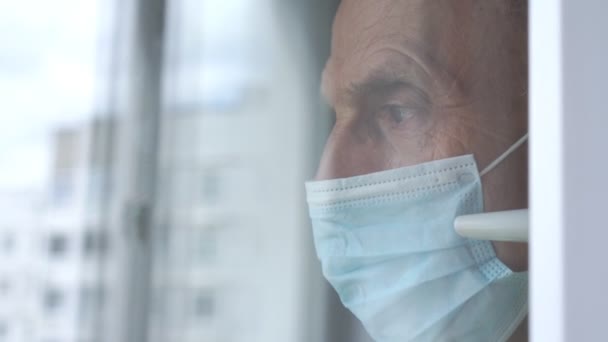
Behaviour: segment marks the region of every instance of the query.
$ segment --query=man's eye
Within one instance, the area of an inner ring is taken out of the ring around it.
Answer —
[[[382,107],[381,112],[383,119],[388,119],[395,124],[399,124],[412,117],[415,115],[416,110],[412,108],[406,106],[398,105],[386,105]]]

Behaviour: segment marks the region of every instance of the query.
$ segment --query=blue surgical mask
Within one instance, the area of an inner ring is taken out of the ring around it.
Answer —
[[[466,155],[412,166],[342,179],[310,182],[306,183],[307,197],[317,254],[322,264],[323,274],[337,292],[343,304],[359,318],[368,332],[378,342],[428,341],[477,341],[490,342],[507,340],[527,314],[527,273],[514,273],[497,258],[490,241],[465,239],[454,232],[453,223],[456,216],[483,212],[482,184],[473,155]],[[481,173],[488,172],[524,141],[524,137]]]

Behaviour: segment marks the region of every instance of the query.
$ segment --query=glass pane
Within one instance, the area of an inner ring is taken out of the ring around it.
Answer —
[[[0,2],[0,86],[5,113],[0,131],[0,231],[0,341],[240,342],[412,340],[492,340],[493,334],[509,336],[526,315],[527,244],[465,239],[454,232],[453,221],[459,215],[527,207],[527,147],[524,143],[527,130],[527,1],[473,1],[453,2],[361,0],[355,1],[202,0],[54,1],[52,5],[34,0]],[[523,322],[515,339],[526,340]]]

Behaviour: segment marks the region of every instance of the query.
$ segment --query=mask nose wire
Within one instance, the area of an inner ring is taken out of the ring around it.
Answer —
[[[525,142],[527,141],[529,134],[530,133],[527,133],[523,136],[517,141],[512,145],[503,153],[480,172],[480,177],[484,177],[483,176],[491,171],[499,164],[511,154],[519,147]]]

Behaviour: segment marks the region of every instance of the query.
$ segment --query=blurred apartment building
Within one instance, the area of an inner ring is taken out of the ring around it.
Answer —
[[[104,225],[103,198],[111,188],[108,181],[110,162],[106,157],[104,144],[112,132],[112,121],[96,119],[81,125],[59,129],[52,136],[53,159],[48,190],[41,193],[35,192],[4,193],[0,195],[1,207],[5,210],[0,217],[0,310],[0,342],[93,342],[99,313],[104,301],[102,262],[105,255],[109,250],[107,230]]]
[[[40,265],[31,255],[38,252],[38,235],[41,228],[42,220],[39,214],[42,209],[42,193],[35,191],[5,191],[0,194],[0,206],[3,210],[0,220],[0,278],[0,341],[5,342],[34,341],[33,331],[37,324],[36,315],[39,311],[40,301],[36,298],[40,292],[39,277]]]
[[[51,181],[44,218],[39,235],[41,240],[38,260],[41,264],[40,282],[41,288],[36,341],[78,342],[95,341],[95,333],[106,293],[103,278],[103,262],[110,248],[104,201],[110,194],[112,188],[110,183],[111,155],[107,149],[111,146],[113,131],[113,120],[94,119],[79,125],[62,128],[56,131],[53,137],[53,161],[51,173]]]
[[[256,231],[254,198],[250,197],[254,174],[249,166],[255,163],[244,155],[245,140],[232,138],[224,132],[231,131],[245,138],[256,108],[239,96],[233,104],[224,101],[207,104],[215,112],[207,114],[182,108],[171,110],[164,127],[166,139],[161,147],[160,202],[163,223],[155,244],[149,334],[151,341],[243,341],[255,336],[256,285],[257,250],[260,239]],[[105,277],[115,240],[125,238],[117,228],[108,226],[108,202],[112,197],[112,157],[115,128],[114,120],[94,119],[83,124],[59,128],[52,136],[53,157],[48,192],[36,194],[7,194],[1,197],[2,207],[12,209],[0,217],[0,281],[0,342],[95,342],[104,340],[99,335],[103,310],[113,310],[110,297],[117,286],[107,286],[112,277]]]
[[[159,203],[161,222],[153,253],[154,265],[150,303],[149,341],[262,341],[264,336],[256,319],[262,310],[259,293],[262,289],[260,245],[272,232],[260,224],[258,211],[261,204],[252,194],[262,189],[255,188],[256,167],[263,155],[253,153],[260,145],[250,146],[248,139],[253,137],[250,128],[259,120],[260,106],[266,105],[253,96],[255,89],[240,89],[229,102],[225,99],[167,110],[163,124],[163,143],[160,148]],[[103,342],[109,337],[98,333],[102,326],[103,310],[114,311],[112,297],[120,286],[107,283],[117,279],[105,276],[109,268],[121,262],[114,253],[117,240],[126,238],[117,227],[108,227],[108,203],[112,198],[112,158],[115,129],[114,120],[94,119],[83,124],[59,128],[52,137],[53,158],[48,191],[35,197],[23,196],[21,202],[13,195],[2,198],[4,208],[16,208],[0,222],[0,251],[5,259],[0,270],[0,342]],[[257,131],[256,137],[267,134]]]
[[[256,156],[251,152],[260,145],[250,143],[251,129],[260,118],[260,103],[251,96],[255,89],[243,89],[229,88],[231,101],[214,99],[194,106],[184,106],[168,111],[160,164],[161,189],[159,193],[161,224],[153,276],[152,315],[148,333],[152,342],[177,341],[227,341],[263,341],[261,327],[257,320],[263,311],[263,304],[260,300],[263,259],[259,253],[264,239],[271,238],[272,231],[267,231],[260,221],[259,208],[263,203],[253,195],[260,189],[256,187]]]

